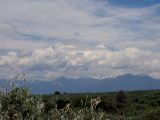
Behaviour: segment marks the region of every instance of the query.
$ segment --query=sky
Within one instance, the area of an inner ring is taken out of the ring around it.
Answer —
[[[149,75],[155,78],[160,78],[160,13],[160,0],[0,0],[0,78],[9,78],[19,73],[26,73],[28,79],[37,80],[48,80],[60,77],[79,78],[89,78],[87,77],[100,78],[113,77],[129,73],[132,74],[142,74]]]

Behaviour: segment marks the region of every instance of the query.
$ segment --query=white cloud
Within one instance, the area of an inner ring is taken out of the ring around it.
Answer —
[[[109,76],[113,76],[129,72],[132,73],[143,73],[151,75],[155,77],[160,77],[158,73],[160,72],[159,67],[159,58],[160,37],[159,33],[160,29],[160,22],[159,24],[160,16],[156,13],[159,9],[160,4],[154,5],[149,7],[137,8],[132,8],[113,6],[106,1],[105,4],[102,2],[91,0],[82,0],[80,1],[70,0],[13,0],[0,0],[0,50],[2,50],[0,54],[0,77],[6,77],[8,73],[12,73],[24,71],[29,73],[33,78],[43,78],[45,79],[53,77],[61,76],[84,77],[89,77],[98,76],[102,77]],[[7,53],[2,51],[10,48],[9,53]],[[11,49],[18,50],[18,52],[11,51],[13,50]],[[22,54],[24,50],[27,54]],[[55,47],[49,47],[53,45]]]
[[[105,77],[114,76],[127,73],[132,73],[137,74],[141,73],[151,75],[154,77],[160,77],[156,72],[160,72],[160,54],[158,53],[153,53],[152,51],[146,50],[141,50],[137,48],[128,48],[118,51],[112,51],[106,48],[97,48],[96,46],[92,46],[85,48],[81,49],[81,46],[76,45],[70,45],[58,44],[53,47],[51,47],[43,49],[38,49],[34,50],[31,54],[27,56],[23,56],[19,55],[15,52],[10,52],[0,57],[0,66],[3,66],[4,70],[8,70],[12,67],[16,72],[26,72],[30,75],[28,76],[34,77],[30,74],[36,74],[40,75],[35,77],[40,77],[42,78],[40,79],[51,79],[57,77],[63,76],[70,77],[91,77],[95,76],[100,77]],[[2,72],[3,74],[3,69]]]

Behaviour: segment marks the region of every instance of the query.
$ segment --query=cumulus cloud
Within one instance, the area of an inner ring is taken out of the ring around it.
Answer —
[[[155,73],[160,72],[160,53],[154,53],[148,50],[141,50],[137,48],[128,48],[118,51],[112,51],[107,48],[100,48],[96,46],[85,47],[80,45],[71,45],[57,44],[54,46],[43,49],[37,49],[33,51],[30,55],[24,56],[15,52],[10,52],[0,57],[0,66],[3,66],[3,71],[6,71],[12,69],[18,72],[25,72],[29,74],[38,74],[43,79],[50,79],[62,76],[71,77],[99,77],[99,78],[115,76],[122,74],[129,73],[139,74],[141,73],[151,75],[154,77],[160,77]]]

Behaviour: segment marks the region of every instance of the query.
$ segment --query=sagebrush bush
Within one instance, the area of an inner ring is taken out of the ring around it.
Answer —
[[[30,91],[26,88],[16,88],[11,91],[6,93],[1,96],[1,116],[3,116],[3,119],[15,120],[15,119],[19,120],[23,119],[30,120],[37,118],[37,116],[40,116],[42,108],[43,108],[43,104],[40,97],[31,95]]]

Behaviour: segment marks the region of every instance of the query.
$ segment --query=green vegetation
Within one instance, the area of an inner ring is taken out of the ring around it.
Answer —
[[[58,92],[48,95],[32,95],[29,90],[30,89],[24,88],[13,88],[10,92],[6,92],[0,91],[0,119],[3,120],[108,120],[106,119],[113,120],[160,120],[160,90],[150,91],[146,91],[124,92],[124,91],[104,93],[91,93],[71,94],[67,93],[63,94],[57,91]],[[92,100],[92,105],[91,103]]]
[[[90,93],[72,94],[68,94],[54,95],[56,94],[44,95],[42,96],[45,101],[54,103],[57,99],[61,99],[65,101],[70,101],[72,110],[73,109],[74,110],[86,109],[84,107],[84,103],[86,104],[85,106],[86,108],[90,108],[90,101],[92,98],[96,98],[97,96],[101,96],[101,102],[99,103],[94,111],[94,112],[98,112],[102,111],[106,114],[107,118],[113,120],[117,119],[117,120],[121,119],[130,120],[160,120],[160,92],[159,90],[155,90],[153,91],[141,91],[127,92],[121,91],[117,92],[101,93]],[[87,97],[87,101],[86,99]]]

